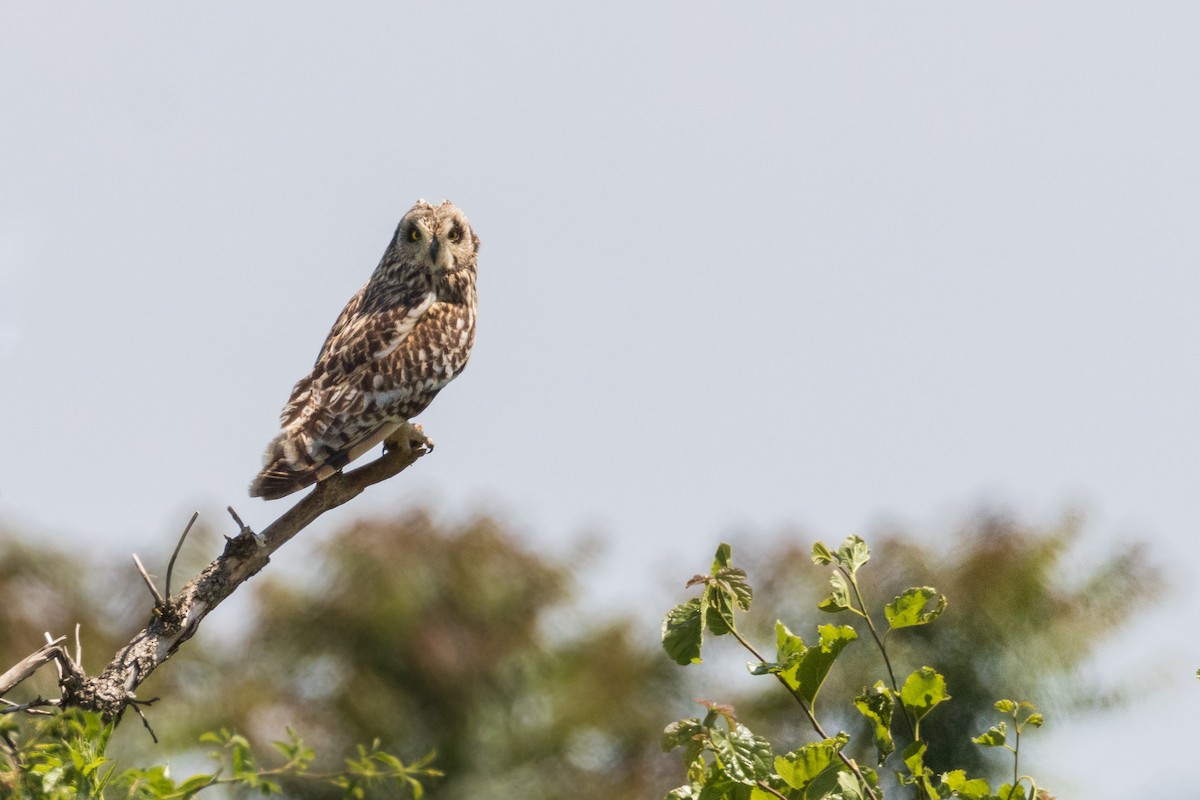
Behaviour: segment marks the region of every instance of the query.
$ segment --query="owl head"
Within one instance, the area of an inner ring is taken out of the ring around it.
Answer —
[[[435,207],[424,200],[418,200],[400,221],[391,247],[401,263],[412,264],[427,269],[437,278],[454,276],[465,271],[474,271],[479,241],[462,211],[448,200]]]

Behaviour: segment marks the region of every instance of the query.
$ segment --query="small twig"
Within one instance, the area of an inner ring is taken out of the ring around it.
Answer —
[[[198,510],[192,516],[179,539],[170,559],[168,564],[165,581],[165,593],[169,598],[171,595],[171,578],[173,569],[178,555],[188,534],[192,528],[198,517]]]
[[[65,637],[59,637],[58,639],[51,641],[0,675],[0,695],[5,694],[31,675],[48,661],[55,659]]]
[[[50,715],[49,711],[37,710],[45,706],[56,707],[60,705],[60,701],[56,699],[46,699],[39,697],[31,701],[21,704],[16,704],[6,700],[4,702],[9,704],[7,708],[0,709],[0,715],[25,711],[31,714],[44,715]]]
[[[127,699],[128,705],[133,707],[134,710],[142,720],[144,726],[151,736],[154,743],[158,745],[159,741],[146,716],[140,708],[141,705],[148,705],[160,699],[157,697],[147,701],[140,701],[131,697]]]
[[[253,531],[245,524],[235,511],[232,506],[227,506],[227,510],[230,515],[239,528],[239,535],[248,533],[253,535]]]
[[[148,587],[156,602],[156,607],[160,607],[165,605],[165,599],[145,569],[136,553],[132,557],[135,563],[137,570]]]
[[[782,800],[789,800],[785,795],[772,787],[765,781],[760,780],[756,782],[758,788]]]
[[[66,653],[61,647],[55,647],[53,651],[48,654],[54,659],[60,683],[64,676],[64,671],[62,662],[60,657]],[[44,632],[44,636],[48,646],[61,644],[67,637],[61,636],[53,640],[49,632]]]
[[[81,627],[80,623],[77,622],[74,629],[75,641],[75,662],[78,666],[82,664],[82,649],[80,635]]]

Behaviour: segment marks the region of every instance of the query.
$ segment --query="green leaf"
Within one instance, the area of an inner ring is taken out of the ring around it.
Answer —
[[[800,637],[792,633],[786,625],[777,619],[775,626],[777,649],[777,660],[780,666],[785,668],[801,658],[807,649]]]
[[[696,737],[704,734],[704,729],[698,718],[690,718],[670,723],[664,730],[661,739],[662,751],[668,752],[679,746],[690,746],[696,742]]]
[[[839,548],[835,558],[839,564],[852,574],[856,573],[859,568],[868,561],[870,557],[869,548],[861,538],[855,535],[848,536]]]
[[[993,747],[1005,745],[1007,737],[1007,728],[1006,723],[1002,721],[977,737],[972,738],[972,742],[979,745],[987,747]]]
[[[1044,716],[1040,713],[1033,713],[1024,722],[1023,724],[1028,724],[1037,727],[1041,727],[1044,723]]]
[[[956,770],[942,774],[941,779],[941,785],[965,800],[987,800],[991,795],[990,785],[983,779],[967,779],[964,770]]]
[[[1006,699],[996,701],[994,705],[995,710],[1001,713],[1007,714],[1011,714],[1017,709],[1017,704],[1015,701]]]
[[[858,779],[853,773],[847,770],[837,772],[837,779],[843,800],[862,800],[864,796],[862,786]]]
[[[835,571],[831,574],[830,581],[832,588],[830,595],[821,601],[818,605],[819,610],[834,613],[850,608],[849,593],[849,587],[845,577],[840,571]]]
[[[711,572],[715,575],[720,570],[728,567],[731,559],[731,548],[729,544],[725,543],[721,543],[717,549],[715,554]]]
[[[730,633],[735,627],[733,608],[729,597],[718,588],[710,583],[705,586],[702,596],[702,611],[704,622],[704,627],[715,636],[721,636]]]
[[[715,727],[708,732],[712,748],[726,775],[733,780],[745,784],[752,784],[759,780],[765,780],[772,775],[773,755],[769,741],[755,735],[747,728],[739,723],[727,731]]]
[[[911,785],[924,782],[932,775],[932,771],[925,766],[923,759],[927,749],[927,743],[917,740],[908,745],[903,752],[901,757],[909,772],[909,776],[900,775],[902,783]]]
[[[855,699],[855,707],[872,723],[874,743],[879,756],[878,764],[882,765],[886,759],[895,749],[895,744],[890,730],[895,704],[894,696],[882,681],[877,681],[873,688],[867,689]]]
[[[947,603],[946,597],[938,592],[932,587],[911,587],[884,607],[884,612],[889,625],[893,629],[927,624],[937,618],[945,610]],[[936,598],[935,608],[925,610],[929,601]]]
[[[818,566],[829,565],[834,562],[834,555],[823,542],[819,541],[812,546],[812,562]],[[1200,670],[1197,670],[1197,677],[1200,678]]]
[[[838,759],[838,753],[848,740],[840,737],[808,744],[788,754],[776,757],[774,762],[775,770],[782,779],[791,787],[801,791],[831,767],[838,767],[841,763]]]
[[[927,665],[915,671],[908,676],[900,692],[900,700],[918,722],[938,704],[951,698],[947,693],[944,677]]]
[[[749,800],[777,800],[778,796],[760,788],[757,785],[750,788]]]
[[[796,692],[811,707],[828,673],[839,654],[849,643],[857,639],[857,633],[849,626],[822,625],[818,627],[819,641],[815,646],[805,648],[802,641],[783,626],[778,626],[777,631],[782,627],[784,647],[789,654],[781,665],[780,675],[791,689]]]
[[[739,568],[727,567],[713,572],[713,581],[716,587],[724,594],[730,598],[737,607],[744,611],[748,611],[751,604],[753,592],[748,583],[745,571]]]
[[[176,788],[185,798],[191,793],[195,793],[211,784],[217,779],[217,775],[213,774],[199,774],[189,778]]]
[[[662,645],[669,657],[678,664],[683,665],[701,662],[700,654],[703,637],[704,616],[701,598],[694,598],[688,602],[676,606],[665,616],[662,628]]]

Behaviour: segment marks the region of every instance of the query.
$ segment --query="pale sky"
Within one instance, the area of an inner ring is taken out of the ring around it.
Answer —
[[[739,531],[743,547],[790,524],[832,542],[891,518],[936,537],[983,502],[1005,506],[1030,523],[1052,522],[1068,506],[1088,512],[1087,547],[1144,538],[1180,587],[1171,604],[1097,670],[1110,680],[1153,667],[1159,689],[1140,708],[1040,733],[1029,759],[1064,796],[1130,796],[1143,779],[1110,771],[1117,740],[1153,730],[1157,762],[1192,762],[1191,722],[1200,714],[1200,642],[1190,638],[1200,599],[1190,585],[1200,554],[1200,359],[1200,106],[1200,5],[1094,2],[441,4],[5,4],[0,7],[0,466],[0,522],[117,554],[173,539],[194,507],[218,526],[227,503],[258,528],[286,509],[245,495],[291,385],[307,370],[338,311],[374,268],[400,216],[418,198],[455,200],[481,236],[479,340],[469,368],[420,419],[439,446],[432,456],[304,533],[311,542],[354,516],[429,504],[451,519],[493,509],[555,553],[587,531],[609,543],[599,576],[636,595],[634,580],[703,569],[719,539]]]

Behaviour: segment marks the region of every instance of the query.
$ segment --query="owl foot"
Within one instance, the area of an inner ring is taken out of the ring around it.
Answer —
[[[396,430],[389,438],[384,441],[384,450],[386,455],[396,451],[407,453],[417,450],[422,450],[427,453],[432,451],[434,447],[434,442],[424,435],[421,425],[417,424],[405,424]]]

